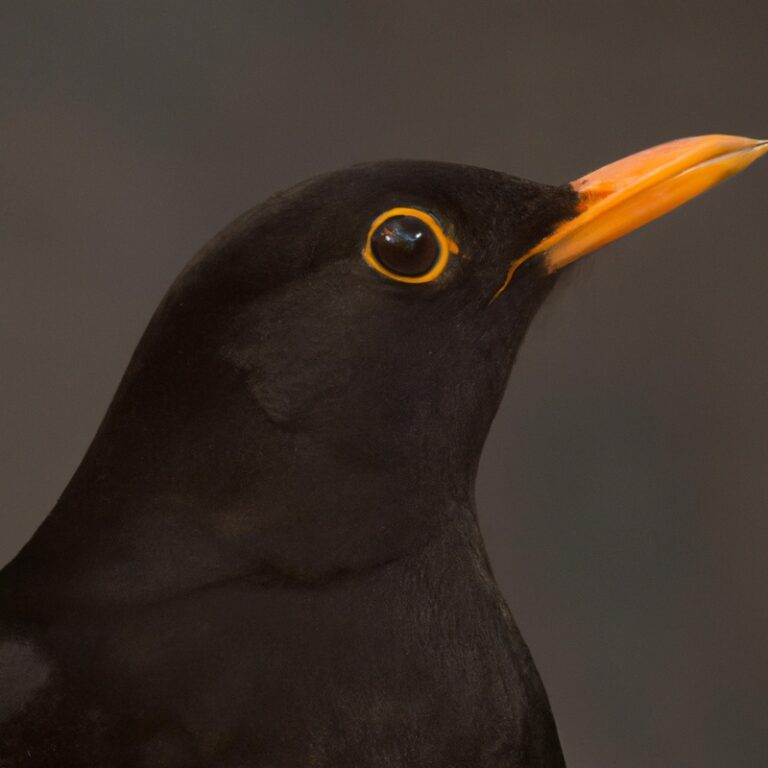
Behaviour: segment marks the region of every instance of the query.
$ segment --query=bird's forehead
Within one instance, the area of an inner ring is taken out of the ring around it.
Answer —
[[[341,191],[341,197],[350,199],[362,204],[384,204],[405,199],[446,208],[454,211],[461,210],[480,213],[500,206],[509,209],[534,197],[546,187],[497,171],[452,163],[412,160],[393,160],[362,164],[324,177],[325,184]]]

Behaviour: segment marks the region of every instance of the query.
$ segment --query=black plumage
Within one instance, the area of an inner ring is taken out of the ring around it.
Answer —
[[[91,447],[50,516],[0,578],[0,767],[91,766],[267,767],[502,766],[558,768],[564,762],[544,688],[496,584],[478,530],[473,489],[480,453],[526,327],[556,279],[538,258],[524,262],[498,297],[509,266],[581,209],[574,186],[551,187],[484,170],[442,163],[392,162],[365,165],[310,180],[241,216],[207,245],[179,276],[150,322]],[[361,258],[372,221],[384,211],[404,206],[429,213],[457,247],[437,279],[415,284],[390,279]]]

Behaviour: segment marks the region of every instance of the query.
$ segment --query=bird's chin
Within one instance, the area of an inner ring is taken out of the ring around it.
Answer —
[[[496,295],[504,291],[521,265],[533,257],[540,257],[547,271],[552,273],[674,209],[742,170],[768,151],[768,141],[723,135],[707,135],[681,139],[650,148],[607,165],[572,182],[571,186],[579,197],[576,216],[562,223],[548,236],[512,264],[502,285]]]

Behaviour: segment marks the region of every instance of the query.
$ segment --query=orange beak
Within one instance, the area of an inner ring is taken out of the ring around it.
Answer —
[[[551,273],[672,210],[745,168],[768,151],[768,142],[725,135],[708,135],[681,139],[657,146],[627,157],[590,173],[571,183],[580,198],[577,215],[561,224],[547,237],[511,265],[504,283],[497,295],[505,289],[517,268],[532,257],[541,256],[547,271]]]

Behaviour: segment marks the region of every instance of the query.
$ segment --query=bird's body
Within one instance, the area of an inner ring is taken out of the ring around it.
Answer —
[[[468,552],[459,541],[442,540],[352,577],[342,573],[314,585],[287,583],[283,579],[241,578],[154,603],[59,617],[52,624],[17,630],[11,642],[37,657],[18,672],[33,682],[23,716],[4,725],[5,749],[21,754],[28,748],[40,766],[302,766],[325,765],[398,766],[412,765],[561,766],[563,762],[542,685],[480,552]]]
[[[152,319],[85,459],[49,517],[0,577],[0,768],[168,767],[203,768],[393,767],[562,768],[564,761],[544,688],[492,575],[477,523],[473,486],[481,449],[527,326],[554,283],[558,267],[606,240],[589,218],[627,197],[612,165],[577,186],[548,187],[490,171],[440,163],[394,162],[362,166],[309,181],[242,216],[210,243],[181,274]],[[767,148],[755,142],[708,137],[672,151],[702,188],[723,176],[720,161],[736,165]],[[662,147],[650,165],[668,163],[671,150]],[[678,184],[680,162],[663,178]],[[547,237],[543,259],[532,258]]]

